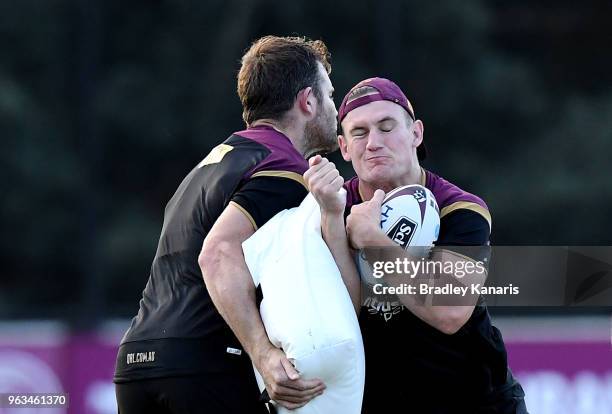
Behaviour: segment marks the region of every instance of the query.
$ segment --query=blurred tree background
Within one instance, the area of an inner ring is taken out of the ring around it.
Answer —
[[[0,113],[2,180],[0,318],[61,317],[85,326],[104,317],[133,316],[155,251],[165,205],[184,175],[215,145],[243,126],[235,79],[241,55],[254,39],[266,34],[303,35],[326,41],[331,51],[337,105],[353,83],[372,75],[394,79],[405,91],[425,125],[425,136],[430,155],[424,166],[486,199],[494,217],[493,242],[499,245],[609,245],[612,241],[607,224],[612,204],[612,54],[611,1],[472,0],[435,2],[375,0],[303,1],[244,0],[166,1],[7,0],[0,2]],[[345,164],[343,172],[348,177],[353,171]]]

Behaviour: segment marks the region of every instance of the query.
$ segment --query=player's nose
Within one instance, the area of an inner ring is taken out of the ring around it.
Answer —
[[[383,138],[379,132],[372,128],[369,132],[367,140],[366,149],[370,151],[375,151],[383,147]]]

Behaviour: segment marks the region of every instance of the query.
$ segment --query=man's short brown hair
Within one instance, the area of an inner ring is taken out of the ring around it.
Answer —
[[[298,92],[307,87],[312,87],[316,98],[321,99],[322,95],[319,85],[318,61],[330,74],[331,68],[329,61],[330,55],[325,44],[319,40],[314,41],[301,37],[288,37],[266,36],[256,40],[242,58],[240,70],[238,76],[238,94],[243,106],[243,120],[249,125],[260,118],[280,119],[284,113],[291,108]]]

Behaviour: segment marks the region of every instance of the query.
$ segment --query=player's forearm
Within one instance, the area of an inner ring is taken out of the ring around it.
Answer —
[[[361,286],[358,272],[351,254],[345,228],[344,217],[342,213],[338,214],[328,214],[322,211],[321,224],[322,235],[340,271],[344,283],[347,289],[356,312],[359,313],[361,298]]]
[[[265,331],[256,303],[255,288],[245,263],[241,247],[238,243],[219,243],[210,251],[203,254],[200,259],[200,264],[207,289],[218,311],[232,330],[254,363],[258,366],[261,359],[273,346],[270,342]]]
[[[473,304],[457,306],[446,306],[436,305],[436,295],[430,294],[422,295],[418,293],[413,294],[401,294],[397,296],[401,303],[405,306],[416,316],[431,326],[446,334],[452,334],[458,331],[467,321],[475,308]],[[385,286],[397,287],[404,285],[414,286],[416,293],[420,291],[420,284],[430,285],[436,281],[440,281],[441,275],[429,274],[420,271],[414,275],[389,273],[384,276],[382,280]],[[386,243],[385,249],[369,249],[368,260],[371,264],[376,261],[389,262],[394,262],[398,259],[417,262],[422,259],[412,255],[387,238],[391,244]],[[453,283],[459,283],[454,277]],[[427,265],[420,268],[427,269]]]

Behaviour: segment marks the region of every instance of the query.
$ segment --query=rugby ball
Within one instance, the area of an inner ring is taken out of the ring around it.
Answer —
[[[420,185],[409,185],[395,188],[385,196],[381,208],[381,227],[387,236],[406,250],[410,246],[431,246],[437,240],[440,225],[439,210],[435,197],[428,189]]]
[[[410,254],[425,257],[433,244],[438,239],[440,225],[439,208],[435,198],[431,191],[420,185],[409,185],[399,187],[386,194],[381,206],[381,217],[380,226],[387,236],[401,247],[406,250],[410,247],[416,247],[409,250]],[[357,263],[362,282],[372,285],[379,282],[373,275],[372,268],[365,258],[365,254],[363,250],[359,252]],[[416,248],[418,246],[423,249]]]

